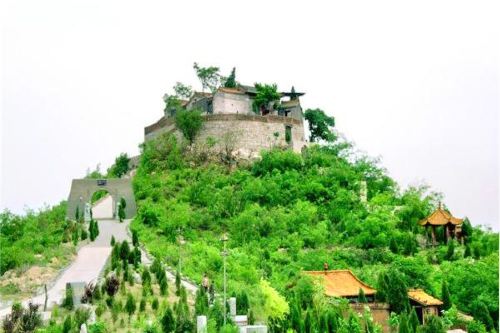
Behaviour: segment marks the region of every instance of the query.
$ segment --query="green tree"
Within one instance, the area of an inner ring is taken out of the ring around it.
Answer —
[[[192,96],[193,92],[192,87],[184,84],[180,82],[176,82],[176,83],[173,88],[176,97],[184,99],[188,99]]]
[[[416,246],[416,242],[414,236],[411,234],[407,234],[405,237],[405,241],[403,250],[403,254],[406,255],[412,255],[417,251]]]
[[[466,244],[464,254],[464,258],[467,258],[472,256],[471,249],[470,245],[468,244]]]
[[[208,298],[205,292],[205,288],[199,288],[196,292],[195,299],[195,314],[198,315],[207,315],[208,313],[209,306],[208,302]]]
[[[71,315],[68,315],[65,319],[63,323],[62,333],[69,333],[71,331],[72,325]]]
[[[260,285],[260,291],[262,294],[264,300],[263,309],[268,316],[273,319],[279,320],[283,319],[285,315],[289,314],[289,308],[288,304],[284,298],[265,280],[261,278]]]
[[[391,237],[390,241],[389,248],[392,253],[397,254],[399,253],[399,248],[396,239],[393,237]]]
[[[119,252],[120,258],[120,259],[124,261],[127,261],[130,253],[130,248],[128,243],[125,239],[121,244]]]
[[[126,206],[126,202],[124,198],[123,197],[120,199],[118,213],[119,221],[121,222],[126,218],[126,214],[125,210]]]
[[[184,164],[184,162],[181,149],[177,142],[177,139],[175,135],[171,133],[163,133],[141,145],[141,156],[139,169],[141,173],[148,174],[154,171],[169,170],[180,169]],[[143,203],[138,212],[140,218],[146,211],[150,213]],[[145,192],[137,193],[138,198],[144,198]],[[143,222],[147,224],[148,220]],[[137,180],[133,181],[137,184]]]
[[[397,313],[401,313],[407,310],[409,307],[407,291],[408,289],[407,285],[402,275],[398,270],[394,269],[390,269],[389,271],[381,273],[379,276],[378,295],[379,299],[388,302],[391,308],[391,310]]]
[[[254,325],[255,323],[255,318],[254,313],[252,309],[250,309],[248,313],[248,324],[250,325]]]
[[[236,76],[235,72],[236,70],[233,66],[233,68],[230,75],[229,76],[226,80],[224,84],[224,87],[229,88],[236,88],[237,86],[236,80]]]
[[[308,123],[310,134],[310,142],[316,142],[317,140],[332,141],[334,140],[334,135],[330,128],[335,126],[335,121],[333,117],[326,115],[324,111],[320,109],[307,109],[304,114],[304,116]]]
[[[361,303],[368,303],[368,301],[366,297],[363,289],[361,287],[359,290],[358,297],[358,301]]]
[[[451,308],[452,304],[451,298],[447,282],[444,279],[442,283],[441,293],[441,297],[443,304],[442,306],[444,310],[447,310]]]
[[[474,259],[479,260],[481,257],[481,252],[478,244],[474,244],[473,249],[473,251]]]
[[[407,316],[405,313],[402,313],[400,317],[400,319],[398,333],[410,333],[410,329]]]
[[[130,169],[130,159],[127,154],[128,153],[122,153],[117,157],[116,158],[114,164],[109,168],[108,173],[108,177],[115,177],[120,178],[127,173]]]
[[[455,251],[455,242],[452,240],[451,239],[448,243],[448,246],[447,251],[445,257],[445,259],[450,261],[453,260]]]
[[[196,110],[181,110],[176,113],[175,120],[176,127],[181,131],[184,137],[188,140],[190,144],[194,143],[196,137],[202,128],[203,126],[203,117],[200,111]]]
[[[141,276],[144,289],[151,291],[151,276],[149,271],[147,267],[144,266],[143,271]]]
[[[159,306],[159,302],[157,298],[155,297],[152,302],[151,306],[153,310],[158,310]]]
[[[358,315],[351,311],[348,320],[348,329],[350,333],[362,333],[361,323],[360,322]]]
[[[422,333],[444,333],[445,329],[441,319],[439,317],[435,316],[430,316],[426,318],[426,321],[421,330]]]
[[[69,310],[72,310],[74,306],[73,295],[73,290],[72,286],[68,284],[68,285],[66,286],[65,297],[62,304],[63,307]]]
[[[110,245],[113,246],[115,245],[116,241],[114,237],[114,236],[113,234],[110,241]]]
[[[477,320],[483,323],[486,327],[488,331],[491,331],[494,327],[495,326],[492,318],[486,305],[483,301],[479,300],[477,300],[473,302],[472,309],[472,314],[475,320]]]
[[[250,307],[248,295],[245,291],[242,291],[239,295],[237,305],[238,310],[238,314],[239,314],[243,315],[248,314],[249,308]]]
[[[462,230],[461,232],[463,237],[466,244],[470,243],[471,238],[472,240],[473,230],[472,225],[467,217],[465,217],[463,222],[462,225]]]
[[[338,328],[338,316],[336,312],[332,310],[328,311],[328,323],[329,333],[332,333],[337,332]]]
[[[487,331],[485,325],[479,321],[473,320],[474,321],[469,322],[467,326],[467,332],[470,333],[487,333]]]
[[[416,311],[414,307],[412,307],[408,321],[409,326],[413,333],[417,333],[417,329],[420,324],[418,318]]]
[[[134,298],[132,294],[129,293],[127,297],[127,300],[125,305],[125,309],[127,312],[129,316],[129,321],[130,319],[130,318],[136,310],[136,303]]]
[[[296,332],[301,332],[302,324],[302,316],[300,307],[299,302],[296,301],[292,303],[290,310],[290,325],[295,331]]]
[[[144,312],[146,308],[146,299],[144,298],[142,298],[140,302],[139,309],[140,312]]]
[[[254,112],[259,114],[263,109],[269,111],[268,108],[271,103],[275,103],[280,100],[281,95],[278,93],[276,84],[265,84],[255,83],[256,94],[253,101],[253,106]]]
[[[166,278],[162,278],[159,282],[160,292],[161,295],[166,296],[168,291],[168,284]]]
[[[175,282],[176,291],[176,295],[178,296],[180,295],[181,283],[181,279],[180,272],[178,271],[176,271]]]
[[[200,81],[202,85],[202,90],[208,89],[212,92],[215,92],[220,85],[221,76],[220,76],[218,67],[211,66],[209,67],[201,67],[195,62],[193,66],[197,76]]]
[[[90,240],[93,241],[96,239],[97,235],[97,229],[96,231],[97,226],[97,222],[92,219],[91,219],[89,223],[89,230]]]
[[[170,333],[174,331],[175,327],[175,323],[174,314],[170,308],[171,307],[167,307],[160,320],[161,330],[162,328],[163,333]]]
[[[311,311],[307,311],[306,314],[304,322],[304,332],[307,333],[313,333],[313,321],[311,313]]]
[[[132,243],[134,247],[138,246],[139,245],[138,234],[137,230],[135,229],[130,230],[132,231]]]

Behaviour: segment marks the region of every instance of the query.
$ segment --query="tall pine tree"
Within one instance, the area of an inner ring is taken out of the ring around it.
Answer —
[[[442,308],[445,310],[451,309],[452,303],[448,286],[447,282],[443,280],[442,284],[441,293],[441,298],[443,303]]]

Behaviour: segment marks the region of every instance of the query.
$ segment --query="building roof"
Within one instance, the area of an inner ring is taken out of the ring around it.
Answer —
[[[231,88],[222,87],[218,88],[218,91],[226,93],[239,94],[246,94],[244,93],[246,92],[239,88]]]
[[[424,290],[420,289],[410,289],[408,292],[408,297],[412,300],[422,305],[427,306],[438,306],[443,304],[442,300],[437,299],[430,295],[425,292]]]
[[[244,93],[251,94],[256,94],[257,92],[257,91],[255,87],[256,86],[252,86],[242,85],[241,84],[237,86],[239,87],[237,88],[241,89]]]
[[[432,214],[420,221],[419,224],[423,226],[428,224],[431,225],[439,225],[437,226],[445,225],[450,223],[454,225],[458,225],[462,224],[463,220],[452,216],[451,214],[440,207],[439,208],[435,210]]]
[[[358,297],[360,288],[364,290],[365,295],[374,295],[377,291],[361,281],[349,270],[332,270],[328,271],[306,271],[303,273],[316,277],[321,278],[325,289],[325,295],[333,297]]]

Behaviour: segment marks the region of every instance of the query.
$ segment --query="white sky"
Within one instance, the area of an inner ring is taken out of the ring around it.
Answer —
[[[371,156],[380,156],[392,176],[404,186],[424,181],[445,195],[445,202],[456,216],[468,216],[474,224],[491,224],[496,230],[499,219],[499,115],[499,33],[496,23],[500,7],[496,1],[283,1],[136,1],[12,1],[4,2],[2,45],[2,207],[21,213],[25,207],[38,208],[44,203],[53,204],[68,196],[71,179],[81,177],[99,162],[106,169],[121,151],[135,156],[143,136],[143,127],[157,120],[162,114],[162,96],[177,81],[198,85],[191,64],[220,66],[226,75],[234,65],[241,83],[275,82],[284,90],[292,85],[308,94],[301,100],[304,107],[320,107],[336,118],[337,128]]]

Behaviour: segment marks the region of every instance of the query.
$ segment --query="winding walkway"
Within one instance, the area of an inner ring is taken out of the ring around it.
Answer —
[[[122,223],[114,220],[98,220],[100,234],[93,243],[91,242],[79,248],[75,259],[67,268],[62,271],[49,288],[47,293],[48,297],[47,305],[50,309],[54,303],[60,303],[65,293],[65,287],[68,282],[87,282],[94,281],[98,278],[106,263],[111,252],[110,240],[113,235],[117,241],[129,240],[127,229],[130,220],[127,220]],[[25,307],[30,301],[33,303],[43,305],[45,301],[45,294],[43,293],[21,302]],[[0,319],[10,312],[10,306],[0,309]]]
[[[126,220],[122,223],[115,220],[110,220],[98,220],[99,229],[100,233],[94,242],[91,242],[79,248],[75,259],[66,269],[65,268],[53,282],[47,292],[48,296],[47,306],[50,310],[54,304],[60,304],[64,296],[67,282],[84,282],[86,283],[97,280],[104,268],[112,250],[110,243],[111,237],[114,236],[117,241],[130,240],[130,233],[128,229],[131,220]],[[43,293],[21,302],[26,307],[30,301],[35,304],[40,304],[42,310],[45,299],[45,294]],[[187,291],[194,294],[198,287],[194,284],[182,278],[181,283]],[[11,311],[11,305],[0,308],[0,319],[4,318]],[[143,263],[147,265],[151,264],[150,255],[143,250],[142,253]],[[167,280],[175,281],[175,273],[166,269]]]

